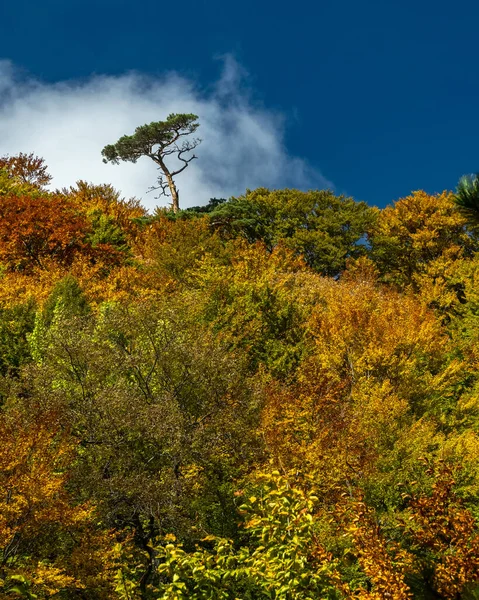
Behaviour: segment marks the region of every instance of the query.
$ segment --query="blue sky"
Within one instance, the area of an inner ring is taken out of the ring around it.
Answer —
[[[461,174],[479,170],[479,155],[476,141],[479,137],[479,49],[477,29],[479,5],[473,1],[446,2],[425,0],[380,1],[281,2],[244,0],[236,3],[215,0],[191,2],[81,0],[35,2],[20,0],[0,4],[0,58],[10,62],[10,86],[22,85],[23,112],[29,85],[44,95],[48,89],[59,91],[58,82],[76,81],[77,90],[91,84],[92,75],[111,76],[104,85],[113,85],[131,71],[149,76],[149,86],[174,73],[184,93],[178,106],[186,110],[188,98],[209,99],[203,106],[206,111],[214,98],[220,112],[228,76],[221,56],[235,57],[230,94],[241,99],[226,102],[246,107],[242,115],[253,115],[256,128],[263,121],[269,124],[257,145],[256,160],[271,147],[264,141],[275,136],[281,173],[274,173],[274,165],[263,176],[243,174],[234,184],[231,193],[238,193],[240,186],[277,185],[320,186],[332,183],[336,189],[380,207],[418,188],[432,193],[453,188]],[[228,193],[226,181],[233,180],[246,161],[248,130],[244,129],[244,153],[231,160],[220,186],[208,188],[203,179],[222,170],[217,158],[205,162],[202,184],[194,183],[199,194]],[[29,142],[27,131],[17,138],[19,105],[1,114],[3,121],[11,119],[12,125],[0,150],[16,152],[16,144]],[[90,172],[74,174],[65,164],[65,176],[89,179]],[[216,132],[212,118],[202,137]],[[296,171],[289,179],[280,175],[288,171],[290,161]],[[237,110],[222,127],[231,130]],[[131,105],[139,95],[137,82]],[[222,93],[217,92],[220,79],[223,84]],[[141,119],[141,109],[132,114]],[[105,171],[105,181],[114,171]],[[29,95],[30,109],[35,96]],[[4,145],[10,139],[11,151]],[[234,145],[234,134],[227,139]]]

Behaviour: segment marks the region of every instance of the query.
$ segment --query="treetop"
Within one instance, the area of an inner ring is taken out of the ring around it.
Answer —
[[[192,134],[196,131],[199,126],[197,114],[176,114],[172,113],[163,121],[153,122],[137,127],[134,134],[122,136],[116,143],[105,146],[102,152],[104,162],[118,164],[120,160],[135,162],[142,156],[149,156],[160,153],[164,156],[181,150],[186,151],[196,146],[199,140],[184,143],[180,148],[177,144],[179,138]]]

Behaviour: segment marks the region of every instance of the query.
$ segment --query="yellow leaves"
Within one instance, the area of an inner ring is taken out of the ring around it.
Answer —
[[[76,511],[70,508],[63,493],[64,476],[62,471],[72,456],[73,444],[59,433],[55,415],[44,415],[41,422],[33,422],[25,426],[21,422],[20,415],[14,412],[0,415],[0,437],[3,441],[0,450],[0,512],[0,546],[6,546],[16,536],[33,527],[40,527],[42,523],[73,523],[76,518]]]
[[[465,219],[455,208],[453,201],[453,194],[447,191],[434,195],[430,195],[423,191],[419,190],[387,207],[381,212],[377,228],[383,232],[393,233],[398,237],[405,239],[411,239],[413,248],[417,246],[420,247],[425,244],[432,246],[433,240],[439,241],[439,234],[447,229],[451,232],[458,228],[462,229],[465,224]]]
[[[30,583],[37,587],[40,587],[44,593],[51,595],[55,595],[61,590],[69,587],[73,585],[78,588],[85,587],[81,585],[81,583],[76,581],[74,577],[68,575],[61,569],[52,566],[42,562],[39,562],[31,576]]]
[[[479,336],[471,326],[467,343],[456,345],[433,310],[451,319],[460,314],[463,300],[470,302],[473,324],[479,301],[479,262],[469,256],[471,249],[462,218],[454,212],[449,195],[430,196],[418,191],[380,214],[372,234],[373,258],[360,257],[336,280],[318,276],[287,246],[222,239],[211,231],[209,218],[171,221],[163,217],[138,227],[130,221],[139,209],[121,202],[107,190],[81,185],[65,197],[91,222],[99,209],[122,225],[136,254],[136,263],[111,264],[105,259],[77,255],[64,265],[50,257],[28,272],[3,272],[0,306],[10,306],[33,296],[41,307],[56,283],[68,273],[75,277],[101,323],[93,333],[52,329],[51,362],[37,368],[35,393],[49,403],[41,388],[45,376],[49,392],[68,398],[72,418],[83,427],[104,413],[89,447],[82,447],[71,487],[82,497],[84,481],[88,492],[105,502],[103,515],[111,518],[115,497],[136,498],[129,514],[139,518],[136,535],[153,513],[151,529],[173,522],[176,534],[198,541],[209,524],[227,531],[234,526],[233,506],[239,506],[249,538],[257,535],[259,545],[244,548],[246,566],[259,557],[256,574],[267,577],[268,594],[275,592],[277,572],[271,565],[289,551],[281,577],[294,590],[303,580],[305,568],[290,569],[300,555],[294,547],[304,544],[306,565],[314,564],[314,574],[348,552],[346,571],[357,558],[363,582],[367,577],[372,588],[344,592],[346,598],[411,598],[404,576],[411,567],[411,555],[390,541],[418,523],[406,516],[389,537],[387,527],[412,498],[411,488],[423,491],[428,474],[419,473],[418,458],[438,453],[464,464],[464,493],[477,497],[479,476],[478,401],[472,378],[479,364]],[[40,420],[20,418],[14,409],[0,423],[0,543],[3,547],[19,545],[18,556],[27,556],[28,569],[18,560],[19,570],[43,596],[73,586],[102,591],[99,597],[112,598],[109,582],[121,561],[136,563],[132,581],[117,581],[119,591],[134,598],[146,566],[131,543],[114,547],[114,536],[92,526],[92,507],[73,504],[65,489],[68,465],[76,449],[56,414],[43,414]],[[190,576],[212,572],[202,556],[183,579],[174,571],[185,557],[172,533],[163,539],[170,564],[176,596],[187,597]],[[216,393],[216,379],[232,350],[245,355],[259,391],[250,404],[234,391],[249,383],[246,367],[237,378],[231,369]],[[341,531],[333,507],[356,492],[362,486],[367,502],[383,511],[376,516],[363,502]],[[295,488],[278,472],[260,474],[264,446],[251,458],[245,431],[255,445],[261,433],[272,463],[283,473],[308,473]],[[443,581],[467,565],[465,548],[441,559],[436,576]],[[163,296],[171,319],[146,310],[148,300]],[[256,468],[255,478],[240,480],[246,491],[229,498],[231,481]],[[472,531],[466,513],[455,511],[454,522],[460,532]],[[117,435],[131,460],[116,462]],[[25,549],[29,540],[40,540],[37,555],[30,557]],[[230,549],[226,543],[216,547],[218,565]],[[61,537],[60,551],[52,550],[46,538]],[[120,524],[130,523],[121,506],[115,516]],[[144,394],[149,408],[133,411],[132,398],[142,407]],[[448,534],[442,521],[429,529]],[[380,282],[391,282],[403,288],[402,294]],[[205,342],[214,352],[202,362]],[[85,372],[76,379],[76,360]],[[187,335],[181,328],[183,318],[189,323]],[[217,538],[206,536],[208,550]],[[129,308],[115,313],[116,302]],[[25,233],[31,234],[32,223],[26,223]],[[90,483],[89,465],[96,465]],[[261,409],[260,432],[256,417]]]
[[[452,317],[459,308],[461,303],[464,299],[462,287],[462,282],[464,278],[461,274],[467,261],[463,257],[463,249],[455,246],[445,249],[439,257],[431,261],[419,272],[414,274],[412,280],[416,289],[418,290],[418,300],[437,310],[448,317]]]
[[[112,540],[108,533],[96,532],[92,524],[92,507],[84,504],[74,505],[65,488],[68,467],[74,457],[75,445],[67,430],[62,429],[61,417],[53,412],[38,411],[32,404],[29,416],[11,407],[8,412],[0,413],[0,534],[0,546],[3,550],[3,572],[6,577],[1,591],[9,587],[11,581],[21,578],[21,585],[39,597],[48,597],[71,587],[78,589],[85,588],[94,581],[97,589],[108,588],[111,558],[109,548],[113,546]],[[71,546],[65,558],[61,550],[64,543]],[[62,538],[68,530],[67,542]]]
[[[465,220],[453,203],[453,194],[446,192],[432,196],[422,191],[417,191],[381,211],[379,219],[370,236],[373,248],[372,253],[385,281],[404,286],[413,284],[418,276],[425,272],[431,262],[446,257],[448,261],[453,261],[472,251],[473,243],[465,229]]]
[[[407,401],[397,395],[392,384],[389,380],[379,381],[362,376],[357,382],[353,393],[354,397],[353,419],[357,422],[356,434],[363,439],[370,437],[372,443],[378,450],[387,443],[387,440],[393,440],[397,435],[407,415],[409,408]]]
[[[388,290],[380,289],[367,282],[331,282],[322,288],[322,296],[323,302],[319,303],[310,320],[309,330],[317,346],[317,354],[327,368],[342,368],[345,361],[352,361],[355,371],[355,376],[371,374],[377,368],[389,370],[392,375],[395,369],[407,369],[410,359],[414,359],[414,350],[439,353],[445,345],[445,338],[441,332],[441,327],[434,315],[412,297],[405,297]]]
[[[29,300],[33,298],[41,306],[46,300],[57,282],[69,274],[76,278],[93,308],[104,302],[110,302],[129,301],[140,297],[144,299],[153,298],[157,296],[159,292],[167,292],[172,288],[171,280],[160,281],[150,271],[144,272],[137,267],[126,265],[111,268],[105,277],[104,266],[100,261],[93,265],[79,256],[68,269],[49,261],[46,268],[36,269],[29,273],[17,272],[4,273],[1,277],[0,284],[0,307],[8,308]]]
[[[435,315],[411,295],[403,295],[376,285],[372,278],[351,277],[339,282],[323,279],[316,283],[316,304],[307,323],[310,344],[296,377],[296,382],[287,386],[271,385],[263,412],[262,427],[270,450],[282,466],[298,465],[321,475],[322,485],[333,494],[336,487],[346,479],[383,482],[385,487],[390,485],[401,462],[409,468],[416,457],[439,441],[435,429],[442,413],[440,402],[454,404],[454,384],[462,378],[463,362],[448,359],[450,343]]]

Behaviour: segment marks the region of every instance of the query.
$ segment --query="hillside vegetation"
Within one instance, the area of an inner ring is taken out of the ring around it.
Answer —
[[[41,159],[24,156],[0,161],[0,598],[157,600],[479,599],[479,240],[474,211],[464,209],[451,191],[431,196],[419,190],[381,210],[331,192],[259,189],[192,209],[149,213],[135,200],[124,200],[113,187],[79,181],[69,189],[46,191],[50,179]]]

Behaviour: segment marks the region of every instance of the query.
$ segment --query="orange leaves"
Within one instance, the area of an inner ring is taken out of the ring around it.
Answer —
[[[0,546],[5,550],[7,577],[26,577],[34,594],[47,596],[60,588],[67,596],[73,587],[99,598],[115,597],[110,584],[113,537],[104,523],[120,527],[119,541],[135,529],[130,541],[149,554],[144,567],[133,566],[135,585],[157,586],[155,536],[168,530],[191,545],[205,534],[234,533],[238,498],[232,494],[235,484],[243,487],[253,512],[245,521],[248,535],[238,535],[246,566],[256,550],[255,573],[272,594],[281,573],[284,596],[312,597],[319,566],[344,598],[410,600],[415,583],[452,599],[479,576],[479,536],[472,516],[455,497],[448,477],[438,480],[430,496],[424,495],[431,482],[419,465],[418,457],[440,455],[464,463],[464,493],[475,499],[478,493],[477,384],[477,260],[470,257],[474,244],[448,194],[431,196],[419,191],[359,224],[370,227],[372,247],[337,243],[339,232],[334,206],[314,206],[319,220],[327,217],[328,238],[301,226],[295,239],[285,230],[288,191],[276,194],[275,231],[253,213],[246,224],[253,239],[270,239],[270,244],[214,233],[212,216],[147,217],[136,201],[125,202],[110,186],[93,186],[83,182],[59,195],[51,195],[0,171],[0,306],[10,306],[33,296],[40,314],[29,344],[42,360],[14,371],[20,382],[6,381],[10,389],[23,391],[0,417]],[[268,460],[283,473],[304,474],[299,495],[315,482],[315,507],[294,506],[289,489],[278,495],[251,484]],[[261,534],[268,521],[276,534],[269,548],[251,546],[251,532]],[[86,497],[97,503],[98,513],[74,503],[66,491],[68,466],[75,455],[68,486],[79,504]],[[296,570],[271,568],[285,547]],[[305,264],[321,259],[336,278],[322,277]],[[64,410],[62,426],[57,414],[35,412],[35,401]],[[63,294],[50,294],[57,282],[68,275],[76,280]],[[404,481],[417,481],[417,498],[402,494]],[[191,563],[207,572],[208,549]],[[84,436],[85,444],[76,449],[68,427]],[[296,215],[303,209],[304,194],[292,194]],[[88,317],[78,319],[73,308],[88,304]],[[449,327],[430,308],[453,319]],[[307,549],[299,564],[295,544]],[[358,257],[342,271],[347,254]],[[179,565],[171,562],[172,583]]]
[[[64,198],[43,196],[3,196],[0,200],[0,260],[6,264],[10,269],[30,270],[36,266],[41,268],[46,259],[52,259],[56,262],[67,265],[71,263],[76,252],[84,250],[84,239],[87,229],[86,220],[74,210]]]
[[[385,600],[389,598],[396,600],[410,600],[413,596],[409,587],[405,581],[405,574],[411,570],[413,557],[398,545],[387,540],[380,528],[375,521],[375,514],[363,501],[359,500],[346,503],[338,508],[337,516],[353,544],[353,551],[356,555],[359,563],[370,584],[367,589],[361,588],[350,593],[347,597],[363,600]]]
[[[24,153],[20,153],[12,157],[4,156],[0,157],[0,169],[5,169],[10,177],[14,178],[25,184],[29,184],[38,188],[42,188],[50,183],[52,178],[47,171],[47,167],[43,159],[34,155],[33,153],[28,154]]]
[[[90,192],[94,197],[89,199],[90,205],[86,202],[82,205],[77,195],[72,193],[52,195],[35,188],[26,189],[17,186],[18,189],[7,189],[0,197],[0,260],[9,270],[20,270],[30,272],[36,268],[49,268],[48,260],[64,267],[69,267],[78,256],[84,256],[93,264],[100,263],[107,269],[114,265],[123,264],[127,255],[126,234],[133,236],[139,227],[134,223],[134,219],[143,215],[144,211],[135,202],[129,203],[119,200],[113,189],[107,186],[83,190],[84,195]],[[96,197],[103,192],[105,197]]]
[[[42,537],[66,527],[73,527],[89,518],[90,510],[82,506],[75,507],[71,505],[64,488],[65,480],[65,469],[73,457],[74,446],[66,434],[61,432],[57,416],[53,413],[31,416],[29,421],[25,421],[25,415],[15,410],[0,414],[0,437],[2,441],[0,448],[0,542],[3,570],[3,578],[20,575],[49,593],[55,593],[60,589],[73,583],[75,579],[67,575],[62,568],[53,564],[51,560],[44,561],[42,555],[32,556],[24,566],[24,553],[34,554]]]
[[[449,342],[435,316],[412,297],[400,295],[366,280],[356,279],[335,281],[323,279],[316,282],[316,303],[305,326],[307,331],[305,356],[295,375],[295,382],[285,386],[271,386],[263,412],[263,430],[270,449],[281,465],[303,465],[319,475],[324,489],[334,496],[337,485],[360,481],[381,482],[384,486],[393,484],[396,469],[409,462],[426,451],[436,438],[437,420],[455,383],[461,376],[461,363],[448,361]]]
[[[433,568],[434,573],[433,582],[435,588],[444,598],[451,599],[458,598],[467,584],[474,582],[479,583],[479,530],[471,512],[464,507],[454,491],[454,482],[452,469],[445,464],[436,469],[430,469],[434,477],[433,490],[431,496],[413,497],[410,507],[413,524],[410,531],[416,547],[428,549],[423,559],[426,568]]]
[[[444,358],[448,343],[435,316],[412,296],[402,296],[368,282],[338,282],[329,281],[322,286],[322,301],[318,303],[307,326],[314,345],[314,370],[320,368],[346,379],[356,386],[364,379],[390,382],[395,392],[412,399],[423,382],[416,380],[421,371],[421,377],[431,378],[437,366]]]
[[[0,305],[8,306],[22,299],[35,298],[39,303],[43,302],[56,282],[70,272],[88,287],[95,301],[109,300],[128,296],[131,290],[131,279],[135,280],[142,289],[149,286],[142,285],[143,276],[137,268],[125,265],[127,255],[121,246],[121,232],[107,221],[99,223],[106,231],[94,232],[92,223],[84,209],[69,196],[51,195],[37,191],[24,195],[8,194],[0,196],[0,259],[4,280],[0,292]],[[117,218],[124,219],[126,228],[129,216],[142,212],[136,206],[123,206],[114,196],[109,205],[106,197],[104,201],[115,213],[115,205],[126,212]],[[122,284],[118,272],[108,285],[105,281],[110,272],[120,269]],[[117,245],[104,240],[108,233],[120,240]]]
[[[333,518],[352,543],[351,553],[355,556],[368,581],[367,590],[362,586],[346,597],[368,600],[392,598],[404,600],[415,597],[418,592],[417,583],[421,582],[423,591],[448,600],[462,599],[464,592],[475,590],[479,582],[479,530],[471,512],[465,508],[454,491],[455,482],[452,477],[452,469],[443,463],[436,468],[429,461],[422,459],[429,466],[425,474],[432,477],[432,493],[403,494],[403,498],[409,505],[403,516],[376,512],[359,493],[359,499],[354,499],[345,494],[333,511]],[[409,585],[415,589],[414,596]]]
[[[67,472],[76,452],[76,445],[70,433],[63,428],[59,415],[53,412],[40,411],[31,406],[28,415],[13,408],[0,414],[0,536],[0,555],[2,567],[0,582],[0,592],[8,590],[17,582],[22,589],[37,593],[43,598],[57,593],[61,590],[86,588],[89,583],[106,592],[98,598],[110,598],[109,578],[112,573],[112,536],[107,532],[99,531],[93,523],[93,510],[91,506],[74,503],[66,490]]]

